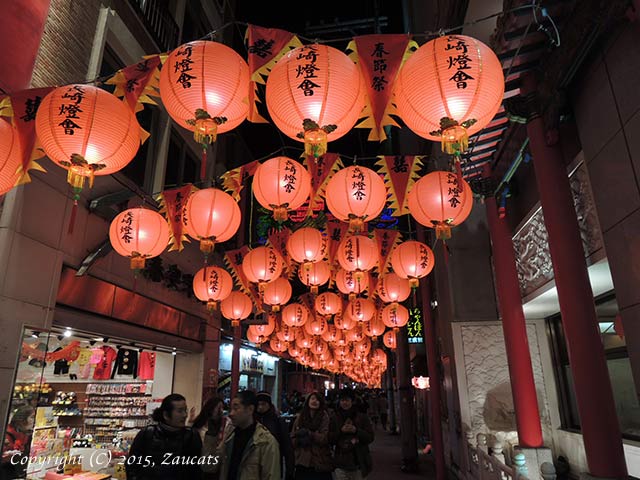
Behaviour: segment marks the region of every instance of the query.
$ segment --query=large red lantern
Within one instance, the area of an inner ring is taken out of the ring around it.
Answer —
[[[233,288],[233,280],[230,274],[225,270],[219,267],[213,266],[207,266],[198,271],[194,276],[193,281],[193,289],[195,294],[198,299],[207,303],[207,310],[212,311],[217,310],[217,304],[229,296]]]
[[[318,296],[315,300],[315,308],[317,313],[328,316],[336,314],[341,312],[342,308],[342,299],[336,294],[332,292],[324,292]]]
[[[461,224],[469,215],[473,206],[473,192],[466,181],[454,173],[442,171],[436,171],[428,174],[416,182],[408,195],[408,208],[414,219],[424,226],[435,229],[437,238],[446,239],[451,238],[451,227]]]
[[[274,219],[279,222],[284,222],[288,217],[287,212],[297,209],[302,206],[309,196],[311,188],[311,178],[307,170],[299,163],[285,156],[279,156],[266,161],[258,166],[253,178],[253,192],[256,199],[264,209],[272,210]]]
[[[291,327],[300,327],[304,325],[307,321],[309,313],[306,307],[302,305],[297,303],[293,303],[288,305],[283,308],[282,313],[282,322]]]
[[[376,172],[368,168],[354,165],[340,170],[333,175],[327,185],[325,193],[325,201],[330,212],[341,221],[349,222],[351,231],[362,231],[364,222],[376,218],[382,211],[386,203],[387,191],[384,181]]]
[[[428,139],[442,142],[443,152],[452,153],[466,151],[468,143],[468,136],[479,131],[489,124],[501,105],[504,94],[504,78],[502,66],[496,55],[488,46],[473,38],[461,35],[444,35],[427,42],[411,55],[399,71],[395,85],[395,99],[399,114],[408,127],[417,134]]]
[[[349,301],[345,310],[345,314],[349,316],[358,322],[364,322],[369,320],[375,316],[376,312],[375,305],[372,300],[364,298],[356,298]]]
[[[369,288],[370,276],[367,272],[360,278],[353,273],[340,268],[336,274],[336,285],[339,291],[344,294],[349,296],[351,298],[355,298],[355,296],[360,294]]]
[[[94,86],[76,84],[57,88],[49,93],[42,101],[37,112],[35,125],[38,138],[47,156],[55,163],[68,171],[67,180],[74,190],[75,205],[88,178],[90,188],[96,175],[110,175],[122,169],[136,156],[140,143],[140,128],[134,115],[126,104],[110,93]]]
[[[223,316],[231,321],[232,326],[235,327],[239,326],[241,320],[246,319],[251,314],[253,307],[251,299],[244,293],[237,291],[232,291],[228,297],[221,301],[221,311]]]
[[[242,262],[242,270],[249,281],[253,283],[258,283],[261,293],[265,285],[279,277],[282,272],[283,266],[283,260],[279,253],[273,247],[260,246],[250,251],[244,258]]]
[[[399,277],[409,279],[410,284],[414,289],[419,285],[419,279],[427,275],[432,271],[435,262],[435,258],[431,249],[423,243],[416,241],[410,240],[397,245],[391,256],[391,263],[394,271]]]
[[[304,140],[306,154],[318,157],[326,153],[327,143],[343,136],[355,125],[365,104],[365,85],[358,67],[343,52],[325,45],[313,44],[301,47],[291,51],[278,61],[270,73],[266,88],[266,104],[272,120],[281,131],[294,140]]]
[[[194,138],[204,149],[216,140],[217,134],[232,130],[245,120],[248,112],[249,68],[245,61],[231,48],[220,43],[207,41],[195,41],[180,46],[171,52],[166,61],[160,75],[160,95],[165,108],[173,120],[185,129],[194,132]],[[205,170],[205,155],[203,155],[202,174]]]
[[[298,275],[302,283],[310,287],[313,294],[317,294],[319,286],[324,284],[330,280],[331,270],[328,262],[324,261],[319,261],[321,262],[309,263],[301,265],[298,271]]]
[[[17,133],[10,123],[0,118],[0,195],[5,194],[15,186],[20,176],[18,169],[21,164],[21,150]]]
[[[403,278],[392,272],[384,275],[378,278],[378,282],[376,286],[376,291],[381,300],[386,303],[397,302],[402,302],[408,298],[411,292],[411,285],[407,278]]]
[[[195,192],[190,195],[184,210],[186,232],[189,236],[200,241],[200,250],[207,255],[213,252],[214,244],[228,240],[236,234],[241,222],[241,213],[236,201],[228,194],[219,189],[213,188],[207,188]]]
[[[289,254],[294,261],[301,263],[312,263],[317,262],[323,259],[326,253],[326,242],[325,238],[319,230],[311,227],[303,227],[292,233],[288,239],[286,247]]]
[[[265,285],[263,292],[263,302],[268,305],[272,306],[272,310],[275,312],[279,311],[281,306],[285,304],[290,300],[292,293],[291,285],[287,279],[280,277]]]
[[[340,243],[337,250],[337,258],[342,268],[347,271],[355,272],[355,278],[360,280],[364,277],[364,273],[372,269],[378,264],[379,256],[377,243],[373,240],[363,235],[347,235]]]
[[[395,330],[404,326],[408,323],[409,317],[409,312],[406,307],[396,303],[393,303],[386,306],[382,311],[382,320],[386,326],[394,329]]]
[[[163,216],[154,211],[139,207],[125,210],[116,216],[111,223],[109,231],[110,242],[115,251],[122,256],[130,257],[130,263],[131,269],[139,270],[145,267],[145,259],[158,256],[164,251],[169,241],[169,227]]]

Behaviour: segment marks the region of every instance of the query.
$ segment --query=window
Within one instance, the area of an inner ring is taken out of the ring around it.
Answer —
[[[181,186],[187,183],[195,183],[199,181],[201,159],[197,157],[193,150],[178,132],[174,129],[172,129],[169,147],[165,177],[165,188],[171,188]]]
[[[607,364],[613,392],[616,409],[623,437],[634,440],[640,440],[640,407],[635,390],[629,358],[624,338],[619,336],[616,332],[616,317],[618,313],[618,307],[614,293],[610,292],[596,299],[596,311]],[[571,369],[560,314],[547,319],[554,359],[555,372],[559,395],[561,420],[563,428],[570,430],[581,431],[581,424],[578,412]]]

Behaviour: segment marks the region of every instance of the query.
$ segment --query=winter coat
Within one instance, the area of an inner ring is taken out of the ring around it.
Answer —
[[[238,471],[240,480],[280,480],[281,473],[280,466],[280,454],[277,441],[265,427],[258,423],[252,437],[247,444],[243,453]],[[229,421],[223,440],[218,449],[220,472],[220,480],[227,480],[229,467],[229,461],[231,457],[234,440],[235,429]]]
[[[199,434],[190,428],[175,429],[161,424],[147,426],[136,435],[129,452],[129,457],[135,457],[135,461],[127,462],[126,470],[127,480],[202,480],[202,471],[199,465],[163,465],[163,461],[167,461],[167,454],[172,454],[170,458],[178,456],[198,459],[201,455],[202,445]]]
[[[310,430],[309,426],[305,426],[302,421],[302,414],[298,415],[294,423],[291,436],[293,440],[295,464],[311,468],[319,472],[328,472],[333,471],[333,463],[329,443],[330,416],[324,410],[321,414],[322,418],[316,430]]]
[[[270,410],[263,414],[256,414],[257,421],[267,428],[277,441],[280,451],[281,456],[283,457],[287,472],[293,472],[294,466],[294,459],[293,448],[288,428],[284,420],[277,415],[274,408],[272,406]]]
[[[368,445],[374,441],[374,433],[369,418],[352,407],[348,412],[338,408],[335,413],[334,420],[331,424],[329,439],[331,444],[335,446],[334,459],[334,464],[335,468],[351,471],[360,470],[364,478],[372,471],[372,460]],[[348,418],[352,420],[351,421],[356,428],[356,433],[346,433],[341,430]]]

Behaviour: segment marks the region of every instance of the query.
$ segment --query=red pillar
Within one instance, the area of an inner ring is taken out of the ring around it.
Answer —
[[[541,426],[534,379],[518,280],[515,255],[509,228],[505,220],[499,219],[495,198],[489,197],[485,201],[490,234],[492,245],[496,288],[499,301],[515,411],[519,444],[524,447],[538,448],[543,445]]]
[[[235,397],[237,393],[239,388],[240,368],[240,351],[241,347],[242,327],[238,326],[234,328],[234,336],[232,356],[232,360],[231,383],[231,400]]]
[[[587,460],[591,476],[614,478],[626,477],[627,473],[619,425],[602,343],[575,210],[568,177],[561,150],[558,145],[547,145],[545,138],[545,129],[542,118],[534,113],[528,121],[527,128],[537,184],[549,239],[549,244],[564,329],[576,396]],[[522,95],[536,95],[536,81],[532,75],[523,75]]]
[[[217,390],[219,378],[219,362],[220,340],[220,330],[209,323],[204,323],[204,356],[203,365],[204,363],[203,380],[202,405],[210,398],[217,395]],[[215,321],[219,323],[219,314],[216,317],[209,320],[211,322]]]

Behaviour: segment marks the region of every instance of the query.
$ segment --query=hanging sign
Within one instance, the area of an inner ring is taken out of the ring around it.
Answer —
[[[422,313],[419,307],[414,307],[409,309],[409,320],[407,324],[407,331],[408,343],[412,343],[419,344],[424,342],[423,332],[423,328]]]
[[[150,96],[159,96],[159,68],[162,62],[160,55],[151,55],[143,58],[143,60],[133,65],[128,66],[120,70],[112,77],[104,83],[115,86],[114,95],[123,99],[134,113],[143,110],[143,103],[158,105]]]
[[[166,217],[170,228],[170,246],[169,251],[177,250],[182,251],[184,247],[183,242],[189,242],[185,232],[185,225],[183,221],[183,212],[189,197],[197,188],[190,184],[178,188],[164,191],[155,198],[160,204],[160,213]]]
[[[401,216],[409,213],[408,204],[408,192],[412,189],[415,182],[418,177],[418,173],[422,165],[423,156],[380,156],[376,163],[384,177],[390,196],[390,206],[393,211],[392,216]]]

